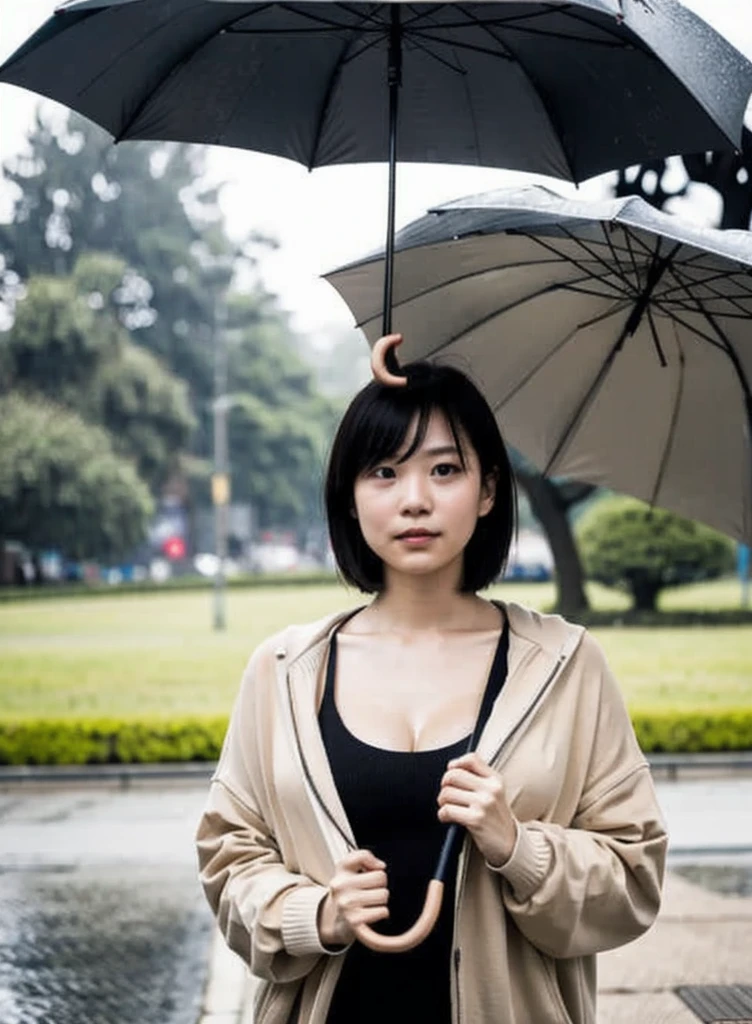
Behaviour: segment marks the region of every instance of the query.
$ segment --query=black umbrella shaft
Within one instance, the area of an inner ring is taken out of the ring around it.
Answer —
[[[398,114],[402,69],[402,48],[400,14],[400,4],[392,3],[390,11],[390,26],[388,68],[389,106],[389,174],[385,273],[384,286],[382,335],[390,334],[392,330],[393,264],[394,258],[396,186],[397,139]],[[394,372],[397,368],[393,350],[389,349],[386,359],[388,368]]]

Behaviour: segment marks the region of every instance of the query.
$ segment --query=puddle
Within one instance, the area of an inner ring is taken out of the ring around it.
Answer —
[[[205,982],[212,921],[193,869],[112,867],[53,871],[10,871],[0,874],[0,1022],[8,1024],[196,1024]]]

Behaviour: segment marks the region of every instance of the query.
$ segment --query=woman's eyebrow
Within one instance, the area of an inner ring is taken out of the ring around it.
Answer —
[[[450,455],[452,454],[459,455],[459,449],[454,445],[449,445],[445,446],[437,446],[423,449],[422,453],[429,456]]]

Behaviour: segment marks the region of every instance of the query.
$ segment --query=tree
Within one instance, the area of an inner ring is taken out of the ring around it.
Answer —
[[[556,482],[549,479],[535,469],[517,453],[513,451],[512,458],[516,480],[527,496],[532,512],[544,531],[550,547],[554,561],[557,593],[555,604],[556,610],[565,615],[573,615],[588,608],[589,604],[584,584],[584,574],[578,549],[569,518],[571,509],[590,496],[597,489],[593,486],[572,481]]]
[[[64,123],[47,124],[39,114],[29,137],[29,153],[6,163],[3,176],[17,191],[12,223],[0,227],[0,249],[8,266],[24,280],[34,275],[69,275],[84,252],[112,252],[129,268],[121,287],[120,301],[122,324],[138,334],[139,343],[160,357],[199,394],[209,394],[212,376],[209,340],[215,299],[231,278],[231,268],[218,275],[215,266],[207,267],[207,254],[230,255],[235,249],[222,230],[217,187],[203,187],[205,148],[163,143],[129,143],[116,146],[102,129],[71,112]]]
[[[129,461],[115,454],[105,430],[85,423],[78,415],[41,398],[29,399],[17,394],[0,397],[0,522],[4,536],[20,541],[33,550],[52,548],[62,550],[71,558],[115,559],[142,542],[154,506],[149,491]]]
[[[692,182],[709,186],[719,194],[723,206],[718,226],[722,229],[748,229],[752,220],[752,132],[744,127],[741,151],[711,152],[685,155],[677,160],[686,177],[682,183],[672,187],[671,182],[676,164],[669,160],[657,160],[618,172],[614,191],[617,196],[638,195],[659,209],[664,209],[675,199],[687,196]]]
[[[85,420],[108,429],[115,451],[133,459],[141,475],[156,492],[175,469],[195,426],[185,384],[171,375],[152,354],[134,345],[115,314],[115,295],[125,274],[125,263],[109,256],[91,253],[81,256],[69,277],[32,277],[27,284],[27,296],[18,304],[12,329],[0,338],[0,349],[6,370],[0,390],[24,389],[79,412]]]
[[[44,342],[42,325],[20,324],[26,354],[42,353],[52,388],[57,380],[85,417],[111,428],[118,449],[136,457],[140,471],[156,489],[167,476],[167,459],[192,418],[196,423],[188,458],[179,457],[194,499],[208,500],[208,473],[211,462],[215,350],[220,339],[228,347],[229,387],[235,409],[231,416],[234,497],[260,503],[262,522],[288,524],[301,508],[308,517],[319,478],[318,452],[323,450],[330,426],[330,403],[320,397],[311,373],[298,356],[293,332],[277,303],[255,280],[255,248],[271,243],[255,235],[238,243],[229,240],[218,203],[219,187],[204,183],[205,149],[171,144],[129,142],[115,147],[103,131],[72,113],[63,124],[50,125],[39,117],[29,139],[29,154],[8,163],[4,176],[17,190],[12,224],[0,227],[0,303],[5,302],[6,317],[28,318],[32,309],[16,302],[21,286],[32,293],[33,305],[56,306],[57,323],[64,324],[60,309],[75,291],[81,300],[71,307],[72,324],[53,347]],[[107,363],[86,346],[109,342],[90,333],[102,327],[104,313],[118,332],[120,357]],[[81,390],[91,364],[100,366],[97,388]],[[188,384],[185,398],[174,389],[169,375]],[[8,352],[0,341],[0,373]],[[38,379],[43,371],[37,358],[32,371]],[[139,395],[142,401],[134,422],[134,401]],[[128,331],[130,348],[123,343],[123,331]]]
[[[734,546],[730,539],[708,527],[661,509],[654,509],[636,499],[625,497],[612,497],[601,500],[584,514],[578,529],[580,548],[588,575],[599,582],[625,590],[631,594],[635,610],[654,611],[659,593],[665,588],[716,577],[732,569],[734,562]]]

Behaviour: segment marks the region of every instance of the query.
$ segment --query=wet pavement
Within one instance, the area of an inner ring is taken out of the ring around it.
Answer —
[[[197,1024],[203,1010],[213,923],[196,878],[193,835],[206,794],[207,782],[154,780],[122,788],[114,784],[10,785],[0,789],[0,1024]],[[752,863],[752,778],[745,776],[709,780],[694,779],[657,783],[671,838],[671,874],[663,919],[645,938],[601,958],[602,1024],[688,1022],[697,1018],[680,1008],[671,986],[699,980],[709,983],[749,981],[748,955],[752,918],[745,908],[752,907]],[[239,1006],[244,1001],[242,964],[227,953],[237,980]],[[231,997],[225,975],[219,975],[226,1000]],[[223,1024],[241,1017],[223,1011]],[[693,950],[704,934],[711,945]],[[651,999],[656,1015],[641,1012]]]
[[[174,787],[120,791],[107,788],[0,793],[0,1023],[5,1024],[196,1024],[206,982],[213,923],[197,881],[192,836],[204,794],[194,786],[190,791]]]

